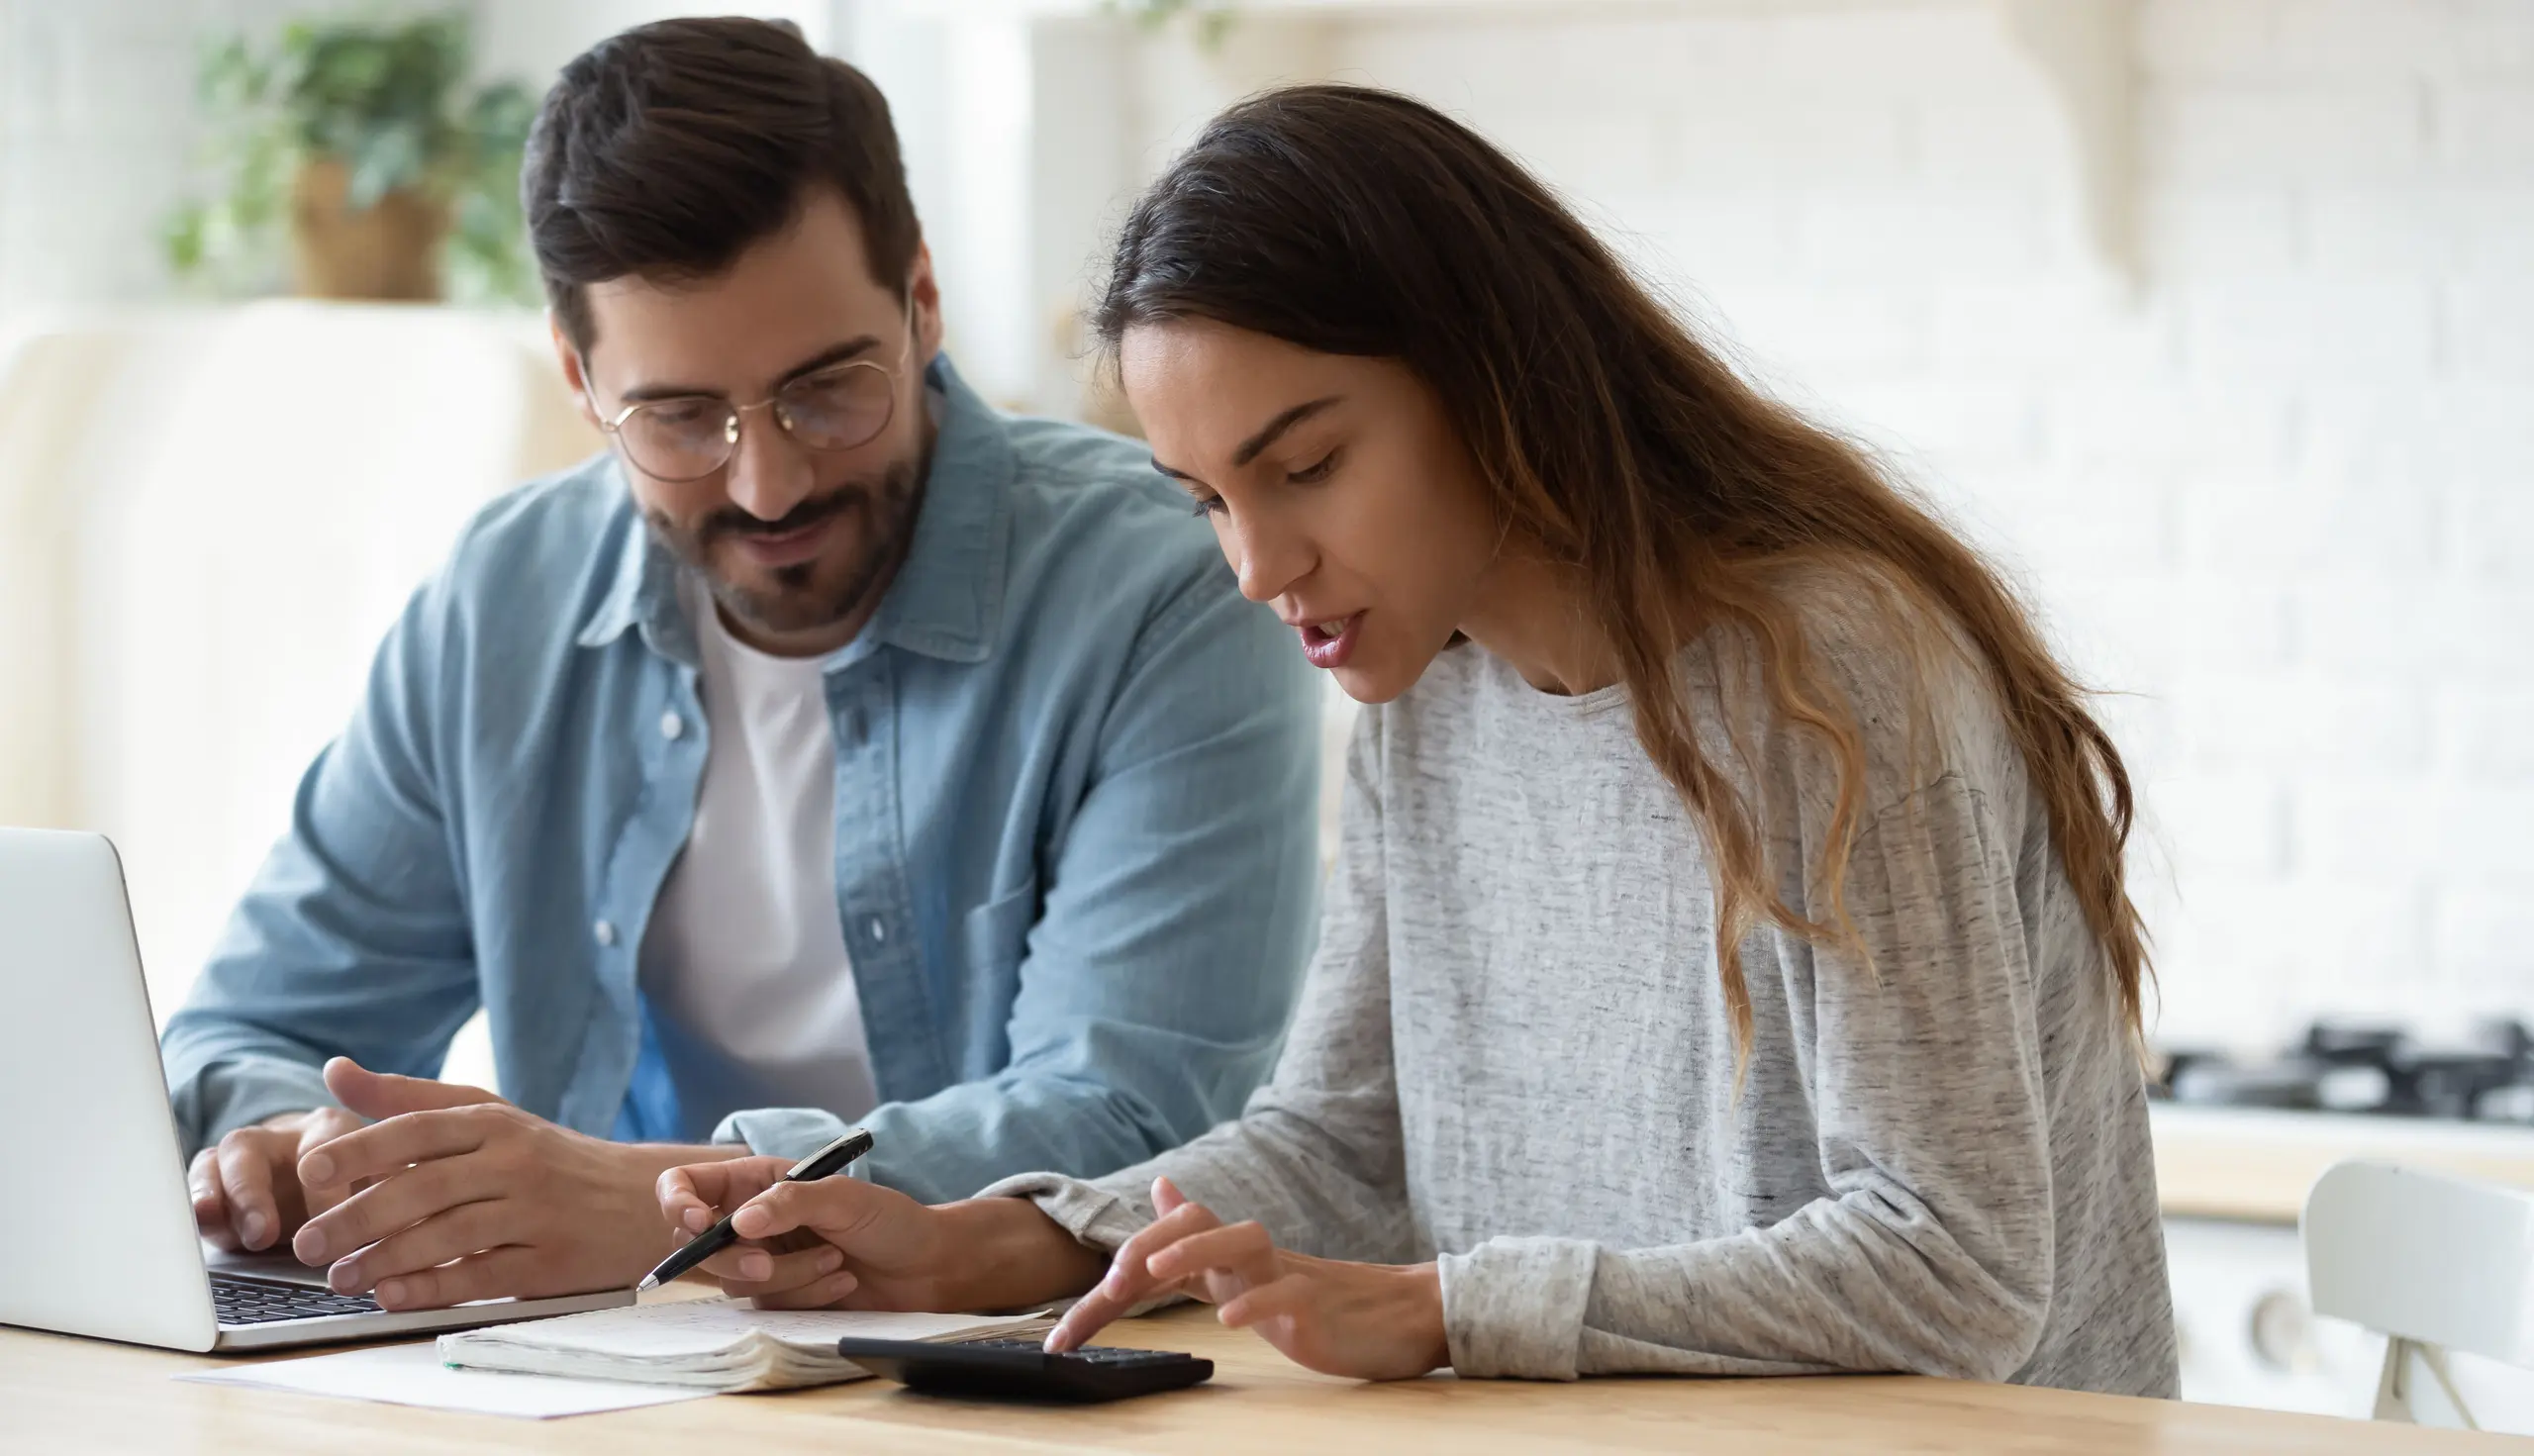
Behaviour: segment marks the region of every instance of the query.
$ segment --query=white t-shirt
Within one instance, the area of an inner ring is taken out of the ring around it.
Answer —
[[[771,1106],[820,1107],[850,1122],[879,1102],[858,996],[835,900],[834,735],[822,682],[825,659],[774,657],[733,638],[708,595],[690,581],[682,592],[696,630],[709,745],[693,828],[664,885],[644,937],[639,968],[641,988],[679,1028],[741,1064]]]

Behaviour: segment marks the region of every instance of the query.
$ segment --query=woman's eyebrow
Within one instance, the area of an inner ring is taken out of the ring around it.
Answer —
[[[1298,423],[1341,402],[1344,396],[1328,396],[1294,406],[1280,413],[1240,445],[1233,454],[1232,463],[1237,466],[1246,466],[1281,435]]]
[[[1343,395],[1332,395],[1296,405],[1281,412],[1241,444],[1233,453],[1232,464],[1245,467],[1282,434],[1297,424],[1343,401]],[[1195,477],[1165,463],[1156,456],[1152,458],[1152,466],[1158,473],[1177,481],[1195,483]]]

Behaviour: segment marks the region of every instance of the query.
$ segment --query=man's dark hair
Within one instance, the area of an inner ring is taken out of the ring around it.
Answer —
[[[629,275],[671,280],[711,276],[794,220],[810,187],[830,184],[858,216],[873,277],[891,290],[904,286],[921,237],[887,102],[866,75],[842,60],[819,55],[792,24],[743,18],[671,19],[638,27],[605,40],[568,63],[544,99],[529,139],[521,177],[525,217],[550,305],[566,337],[583,351],[593,342],[586,285]]]

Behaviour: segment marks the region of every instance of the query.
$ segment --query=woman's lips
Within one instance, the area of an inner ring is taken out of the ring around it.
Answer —
[[[1360,637],[1365,613],[1359,612],[1346,618],[1305,623],[1298,629],[1306,658],[1315,666],[1327,671],[1342,667],[1351,657]]]

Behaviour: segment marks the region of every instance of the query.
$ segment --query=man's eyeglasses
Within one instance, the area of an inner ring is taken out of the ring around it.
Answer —
[[[891,422],[897,390],[895,370],[870,359],[854,359],[824,367],[787,383],[767,399],[744,405],[710,396],[684,396],[634,403],[598,422],[637,469],[665,483],[683,483],[701,479],[723,468],[735,453],[745,415],[767,409],[784,433],[814,451],[839,451],[855,448],[877,437]]]

